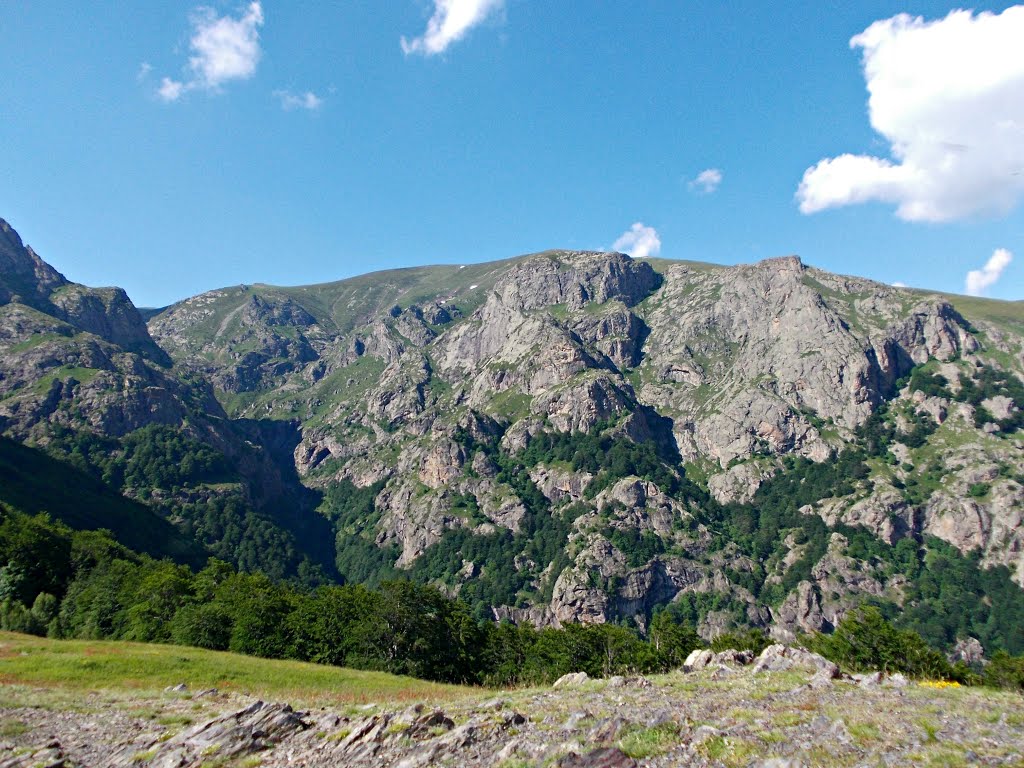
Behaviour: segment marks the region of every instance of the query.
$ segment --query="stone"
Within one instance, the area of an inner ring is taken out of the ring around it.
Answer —
[[[815,670],[815,678],[819,683],[835,679],[841,675],[838,666],[818,654],[799,648],[777,644],[773,644],[764,649],[755,661],[752,669],[753,673],[775,672],[787,670],[797,666]]]
[[[859,686],[863,688],[870,688],[877,687],[881,682],[883,677],[881,672],[876,671],[870,673],[853,675],[852,678],[857,684]]]
[[[691,740],[694,745],[699,745],[711,739],[724,736],[724,732],[717,728],[707,725],[700,725],[694,732]]]
[[[689,672],[698,671],[707,667],[714,659],[714,653],[706,649],[694,649],[688,656],[683,665],[684,671]]]
[[[592,717],[591,713],[586,711],[577,711],[570,714],[563,727],[566,730],[576,730],[582,722]]]
[[[603,747],[583,754],[571,753],[561,758],[555,765],[559,768],[632,768],[638,765],[637,761],[627,755],[617,748]]]
[[[307,729],[310,725],[286,704],[268,704],[258,701],[245,708],[213,719],[187,729],[166,741],[158,744],[149,764],[153,768],[175,768],[200,764],[203,756],[216,753],[222,759],[241,757],[258,752],[289,737],[297,732]]]
[[[724,665],[743,666],[751,664],[754,659],[754,655],[752,651],[748,650],[742,650],[728,649],[714,654],[712,663],[720,665]]]
[[[576,688],[590,680],[589,675],[585,672],[581,671],[564,675],[554,682],[552,686],[554,689],[567,688]]]
[[[588,743],[603,744],[608,744],[616,740],[628,724],[622,717],[616,716],[610,718],[604,719],[596,723],[590,730],[587,735]]]

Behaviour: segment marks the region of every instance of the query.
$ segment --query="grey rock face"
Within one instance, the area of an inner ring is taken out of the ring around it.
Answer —
[[[66,323],[79,332],[89,333],[127,350],[141,354],[164,366],[170,363],[169,358],[151,339],[142,318],[123,290],[116,288],[94,289],[70,282],[37,255],[31,248],[24,245],[18,235],[5,220],[0,219],[0,306],[11,303],[30,307]]]
[[[747,462],[738,464],[710,477],[708,483],[709,490],[716,501],[723,504],[735,501],[741,503],[749,501],[754,495],[763,482],[775,474],[776,470],[775,466],[764,466],[754,462]]]
[[[58,272],[38,257],[31,248],[25,246],[17,232],[4,220],[0,218],[0,304],[15,300],[31,305],[35,299],[43,301],[56,289],[68,284],[67,280]]]
[[[981,643],[975,637],[959,638],[949,658],[952,663],[961,662],[970,665],[978,665],[983,664],[986,660],[985,651]]]
[[[659,283],[659,277],[648,263],[633,260],[621,253],[581,252],[559,252],[556,258],[536,258],[512,269],[495,288],[495,293],[504,305],[521,310],[537,309],[565,303],[570,309],[581,309],[588,303],[601,304],[614,300],[620,301],[628,307],[636,304],[648,295]]]
[[[881,400],[885,389],[915,363],[932,356],[943,359],[978,348],[959,317],[946,302],[922,303],[905,320],[893,312],[893,290],[871,282],[837,277],[804,267],[797,258],[768,260],[752,266],[718,270],[697,270],[682,265],[669,268],[665,283],[644,319],[652,330],[646,344],[648,366],[656,373],[641,391],[641,399],[672,415],[678,413],[676,437],[685,459],[708,455],[726,465],[733,459],[761,450],[774,453],[797,452],[821,460],[828,452],[827,443],[803,415],[808,411],[841,429],[858,426]],[[852,309],[858,311],[859,328],[852,326],[843,316]],[[843,299],[843,293],[867,298]]]

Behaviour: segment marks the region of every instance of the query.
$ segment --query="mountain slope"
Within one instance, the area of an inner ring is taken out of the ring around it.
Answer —
[[[1022,366],[1019,305],[900,289],[808,268],[793,256],[735,268],[660,260],[639,263],[619,254],[550,252],[466,270],[439,267],[380,274],[318,287],[285,289],[255,286],[203,294],[153,317],[149,327],[174,358],[209,375],[230,412],[299,420],[303,431],[294,459],[307,484],[331,490],[322,510],[341,525],[337,543],[341,573],[363,574],[396,565],[508,616],[546,622],[637,619],[665,601],[685,602],[710,632],[740,620],[806,630],[832,625],[855,600],[903,601],[907,591],[880,571],[866,580],[855,576],[849,529],[866,530],[889,546],[939,537],[965,554],[980,548],[987,565],[1007,564],[1021,584],[1021,441],[1014,419],[1024,401],[1016,391]],[[841,493],[808,494],[767,550],[738,551],[728,545],[729,505],[744,505],[758,519],[772,516],[758,490],[775,475],[781,486],[846,448],[858,453]],[[658,460],[637,463],[623,442],[653,445]],[[536,440],[540,435],[579,434],[571,450]],[[711,494],[707,499],[680,480],[685,473]],[[1008,375],[988,388],[974,385],[1000,371]],[[614,452],[626,457],[614,468],[605,459]],[[867,435],[883,430],[886,446]]]
[[[45,513],[74,529],[86,530],[109,529],[124,546],[157,557],[166,557],[195,566],[202,566],[209,555],[205,550],[145,505],[114,493],[106,484],[64,462],[59,462],[41,451],[26,447],[0,435],[0,501],[30,514]]]
[[[50,494],[49,512],[76,525],[93,524],[109,527],[127,537],[125,542],[151,551],[160,526],[142,535],[126,517],[141,516],[140,501],[177,525],[186,541],[197,537],[201,543],[174,549],[181,557],[195,561],[205,545],[215,554],[248,569],[262,568],[281,577],[312,571],[333,572],[330,549],[323,548],[327,523],[312,511],[315,502],[295,479],[290,460],[282,468],[278,449],[288,425],[233,421],[226,416],[206,381],[173,366],[169,356],[154,343],[141,316],[121,289],[92,289],[68,281],[28,248],[6,222],[0,220],[0,434],[46,450],[52,457],[69,461],[95,483],[104,482],[115,500],[103,519],[84,514],[66,497]],[[42,466],[42,456],[12,449],[5,454],[10,472],[20,474],[25,494],[35,486],[30,474]],[[42,498],[28,498],[23,508],[39,509]]]
[[[473,604],[479,616],[548,623],[626,621],[644,627],[657,610],[670,610],[709,636],[745,623],[768,627],[779,637],[833,627],[853,605],[870,601],[941,646],[971,635],[994,647],[1024,648],[1024,529],[1022,306],[901,289],[816,270],[793,256],[733,267],[629,258],[623,254],[553,251],[483,265],[413,268],[306,287],[239,286],[205,293],[151,315],[148,330],[174,365],[151,352],[131,352],[100,323],[64,320],[51,299],[57,279],[19,242],[8,247],[21,286],[0,309],[0,432],[68,457],[80,454],[87,469],[133,498],[143,499],[226,560],[281,576],[375,582],[394,574],[433,583]]]

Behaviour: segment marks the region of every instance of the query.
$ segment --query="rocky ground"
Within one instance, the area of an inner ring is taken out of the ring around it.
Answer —
[[[395,707],[370,704],[339,709],[262,702],[236,694],[189,690],[186,684],[160,693],[131,695],[94,692],[82,697],[51,690],[4,685],[0,717],[0,768],[103,766],[199,767],[372,766],[415,768],[434,765],[603,767],[636,766],[893,766],[1024,765],[1024,699],[1017,694],[909,681],[899,676],[843,676],[832,663],[801,650],[772,646],[757,659],[734,652],[693,654],[686,668],[664,676],[588,680],[584,674],[567,676],[551,688],[488,692],[464,701]]]

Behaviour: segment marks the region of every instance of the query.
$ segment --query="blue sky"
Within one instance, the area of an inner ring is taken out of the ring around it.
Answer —
[[[969,270],[981,270],[971,289],[997,298],[1024,299],[1024,46],[1018,46],[1024,9],[1004,4],[976,4],[978,15],[947,16],[958,6],[933,2],[780,3],[672,1],[552,3],[535,0],[399,0],[376,2],[157,3],[43,0],[0,4],[0,147],[0,212],[40,254],[73,280],[93,285],[122,285],[140,306],[160,306],[208,289],[240,283],[307,284],[398,266],[491,260],[551,248],[610,248],[636,224],[663,257],[734,264],[792,252],[826,270],[963,293]],[[901,12],[925,19],[877,25]],[[869,110],[866,77],[871,77],[879,97]]]

